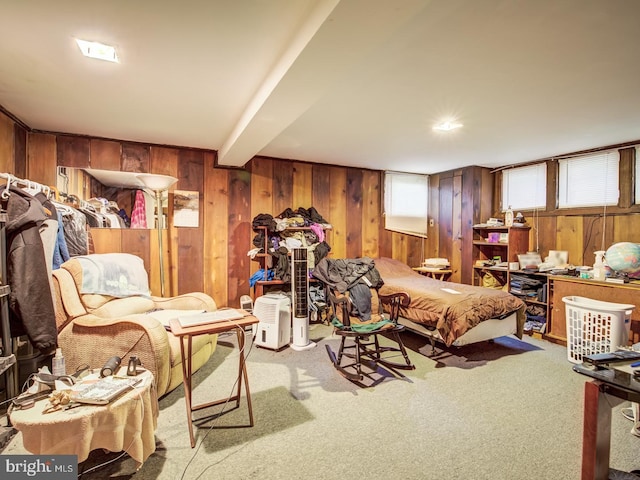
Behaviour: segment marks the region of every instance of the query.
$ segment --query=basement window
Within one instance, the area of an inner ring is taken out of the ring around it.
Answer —
[[[538,164],[530,165],[508,169],[502,172],[502,212],[506,211],[510,205],[513,210],[533,210],[546,208],[546,196],[547,180],[546,163],[540,163]]]
[[[425,175],[395,172],[384,172],[384,207],[385,229],[416,236],[427,237],[429,181],[429,177]]]
[[[619,155],[618,150],[559,160],[558,195],[558,208],[569,208],[610,205],[617,205],[619,197]]]

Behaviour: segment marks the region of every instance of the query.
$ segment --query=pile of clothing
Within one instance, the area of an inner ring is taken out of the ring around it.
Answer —
[[[259,214],[252,220],[252,229],[256,234],[253,240],[254,248],[247,253],[251,258],[255,258],[257,254],[267,253],[273,257],[271,262],[273,266],[267,274],[267,278],[288,281],[291,277],[289,255],[292,250],[298,248],[307,248],[308,267],[311,271],[317,263],[328,255],[331,249],[330,245],[325,241],[325,229],[332,227],[317,211],[313,206],[307,209],[301,207],[294,211],[290,207],[275,217],[269,214]]]

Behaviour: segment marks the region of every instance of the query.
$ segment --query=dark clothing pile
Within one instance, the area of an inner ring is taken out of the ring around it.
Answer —
[[[348,291],[354,307],[353,313],[363,320],[369,320],[371,316],[371,288],[377,289],[383,285],[383,281],[372,259],[367,257],[355,259],[333,259],[325,258],[317,264],[313,271],[312,275],[329,287],[334,289],[343,294]]]
[[[281,219],[297,217],[302,217],[304,224],[308,226],[313,223],[324,224],[328,223],[317,211],[313,206],[308,209],[304,209],[303,207],[300,207],[295,211],[289,208],[286,209],[277,216],[277,218]]]
[[[272,215],[268,214],[259,214],[252,220],[252,228],[255,232],[259,231],[257,227],[267,227],[267,231],[274,231],[276,227],[276,223]]]

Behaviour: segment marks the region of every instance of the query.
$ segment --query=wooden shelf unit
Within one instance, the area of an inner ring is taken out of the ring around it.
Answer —
[[[523,270],[511,270],[509,273],[509,293],[523,300],[527,305],[527,319],[534,319],[529,316],[537,311],[535,306],[540,307],[543,311],[545,320],[543,329],[539,333],[545,334],[549,325],[550,312],[549,307],[549,297],[548,274],[544,272],[535,272]],[[514,279],[513,276],[519,276],[540,281],[540,285],[536,292],[535,298],[527,293],[521,293],[514,291],[512,283]],[[538,296],[542,296],[542,300],[538,299]]]
[[[483,286],[483,277],[487,272],[491,272],[504,285],[509,283],[509,267],[478,266],[476,261],[489,261],[494,259],[494,257],[500,257],[501,262],[518,262],[518,254],[522,254],[527,252],[529,248],[529,235],[530,227],[481,226],[473,226],[473,275],[471,284]],[[491,242],[487,240],[490,233],[497,234],[508,234],[507,241],[501,242]]]
[[[271,238],[269,233],[274,233],[265,226],[259,226],[255,228],[264,234],[263,253],[259,253],[254,256],[256,260],[264,272],[263,279],[256,282],[254,286],[254,300],[270,290],[285,285],[290,285],[290,282],[286,282],[280,279],[268,280],[268,269],[272,268],[271,261],[273,257],[268,253],[270,245],[269,245]],[[284,231],[291,232],[304,231],[312,231],[311,227],[287,227]],[[330,227],[323,227],[325,234],[325,242],[327,233],[332,230]],[[309,280],[311,284],[320,283],[313,278]]]

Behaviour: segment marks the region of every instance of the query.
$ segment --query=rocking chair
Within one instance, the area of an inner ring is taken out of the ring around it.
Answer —
[[[338,293],[332,289],[327,289],[327,293],[334,315],[332,322],[335,328],[335,333],[342,338],[337,354],[326,344],[327,352],[335,368],[346,378],[355,382],[361,382],[365,376],[370,376],[369,370],[375,370],[378,364],[388,368],[396,373],[396,369],[410,370],[415,368],[408,356],[400,335],[405,327],[397,323],[400,307],[409,305],[410,299],[409,294],[399,293],[387,296],[378,294],[376,288],[370,288],[371,296],[371,318],[363,321],[358,314],[348,291],[343,294]],[[397,346],[385,346],[380,344],[379,339],[380,334],[396,342]],[[381,305],[388,305],[389,314],[386,318]],[[363,370],[363,363],[369,363],[367,369]]]

